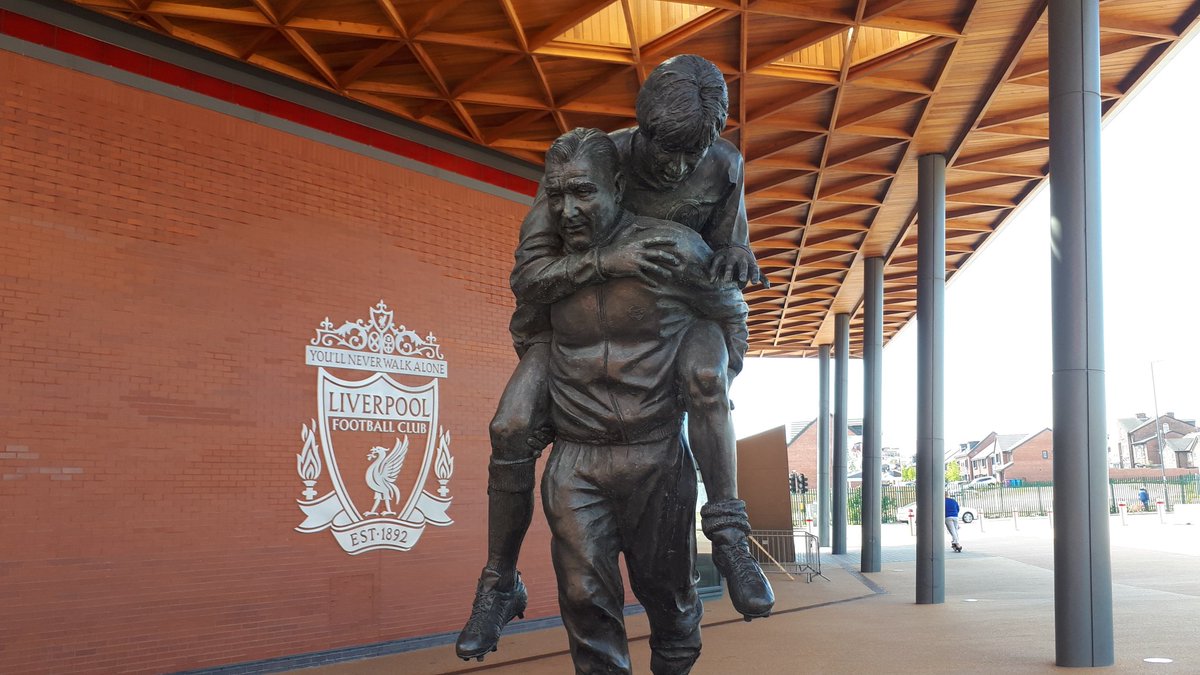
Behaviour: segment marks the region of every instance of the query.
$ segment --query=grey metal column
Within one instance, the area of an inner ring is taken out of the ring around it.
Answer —
[[[873,257],[865,259],[864,274],[864,318],[863,351],[864,403],[861,522],[861,550],[860,571],[865,573],[881,571],[881,441],[883,314],[883,258]]]
[[[943,378],[944,350],[945,222],[945,156],[933,154],[918,157],[918,288],[917,323],[918,330],[917,527],[916,599],[917,604],[939,604],[944,602],[944,411]]]
[[[1055,605],[1056,664],[1071,667],[1108,666],[1114,664],[1111,567],[1106,484],[1105,390],[1101,272],[1099,0],[1049,0],[1051,234],[1052,238],[1053,394]]]
[[[848,455],[847,442],[847,432],[849,340],[849,314],[842,313],[835,316],[835,340],[834,409],[832,475],[831,479],[832,491],[832,536],[831,553],[836,555],[846,553],[848,511],[847,496],[848,481],[847,466]]]
[[[829,404],[830,386],[830,360],[831,344],[819,345],[819,388],[818,453],[817,487],[818,491],[818,537],[820,546],[830,545],[831,470],[830,423],[830,408]]]

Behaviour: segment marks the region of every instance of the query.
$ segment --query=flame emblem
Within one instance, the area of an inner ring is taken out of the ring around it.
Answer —
[[[440,429],[441,434],[434,467],[436,477],[439,483],[438,494],[442,497],[446,497],[448,493],[448,489],[446,486],[453,473],[454,464],[453,457],[449,454],[450,436],[449,430]]]

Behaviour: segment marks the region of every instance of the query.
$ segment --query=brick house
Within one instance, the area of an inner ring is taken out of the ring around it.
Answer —
[[[982,476],[992,475],[1002,478],[1005,470],[1012,464],[1012,449],[1028,435],[1022,434],[1000,434],[992,432],[978,443],[968,444],[952,455],[947,461],[956,461],[959,465],[962,480],[969,481]]]
[[[810,490],[815,490],[818,474],[818,417],[807,421],[792,422],[787,425],[787,451],[789,472],[807,475]],[[861,468],[862,448],[862,419],[851,419],[847,428],[848,472],[853,473]],[[833,430],[833,416],[830,415],[830,429]],[[833,440],[831,435],[831,453]]]
[[[1018,479],[1028,482],[1051,482],[1053,478],[1053,431],[1049,428],[1045,428],[1037,432],[1027,435],[1003,452],[1008,458],[1008,462],[1000,471],[999,477],[1003,480]]]
[[[1166,468],[1197,468],[1197,453],[1200,449],[1200,431],[1190,433],[1180,438],[1165,439],[1163,443],[1167,446],[1166,461]]]
[[[971,442],[960,443],[957,449],[947,452],[946,461],[947,466],[952,463],[959,465],[960,480],[967,480],[968,472],[967,465],[969,453],[976,447],[979,441],[969,441]]]
[[[1118,419],[1109,435],[1108,457],[1109,465],[1115,468],[1132,468],[1163,465],[1164,461],[1159,449],[1159,438],[1160,430],[1163,443],[1171,447],[1166,454],[1165,463],[1166,468],[1182,468],[1181,460],[1189,462],[1188,466],[1195,466],[1195,454],[1189,455],[1189,447],[1196,445],[1184,443],[1176,447],[1169,441],[1183,438],[1199,430],[1194,419],[1177,418],[1173,412],[1168,412],[1154,420],[1149,418],[1145,413],[1139,413],[1134,417]]]
[[[1027,482],[1053,482],[1053,429],[1045,428],[1027,435],[1001,435],[993,433],[974,445],[965,444],[947,461],[958,461],[964,481],[986,475],[993,475],[1002,480],[1020,479]],[[1168,476],[1186,475],[1197,466],[1197,454],[1200,449],[1200,431],[1193,431],[1186,434],[1164,439],[1164,445],[1168,448],[1166,470]],[[1133,436],[1138,441],[1134,444],[1135,452],[1143,452],[1146,440],[1156,440],[1153,420],[1132,418],[1118,422],[1126,424],[1137,420],[1132,426],[1141,431]],[[1110,471],[1111,478],[1158,478],[1161,471],[1156,467],[1149,471],[1126,467],[1113,467]],[[1164,423],[1169,425],[1173,434],[1178,434],[1190,421],[1163,417]]]

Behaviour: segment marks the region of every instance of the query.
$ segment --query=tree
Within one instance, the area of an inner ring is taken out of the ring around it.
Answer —
[[[947,482],[952,482],[961,480],[961,468],[957,462],[948,462],[946,466],[945,477]]]
[[[945,481],[952,482],[961,480],[961,470],[957,462],[948,462],[945,468]],[[917,468],[914,464],[903,468],[901,472],[901,478],[905,481],[914,481],[916,478]]]

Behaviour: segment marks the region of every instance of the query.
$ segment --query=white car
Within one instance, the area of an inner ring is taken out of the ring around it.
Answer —
[[[966,485],[967,488],[981,487],[1000,484],[1000,480],[996,477],[991,475],[986,475],[984,476],[979,476]]]
[[[896,518],[897,522],[908,522],[910,512],[916,514],[917,506],[915,502],[897,508],[896,513]],[[960,521],[965,524],[969,524],[978,518],[978,512],[973,507],[964,507],[960,506],[959,517]]]

